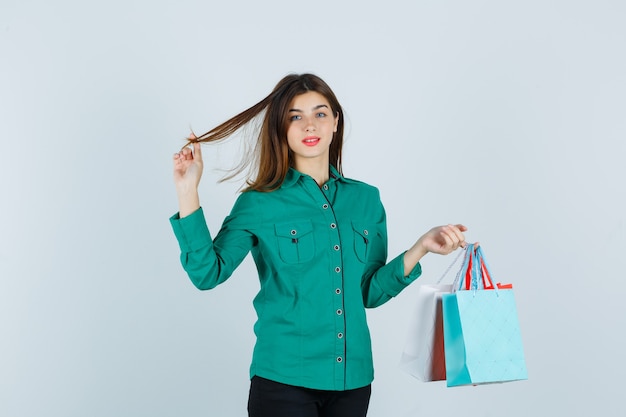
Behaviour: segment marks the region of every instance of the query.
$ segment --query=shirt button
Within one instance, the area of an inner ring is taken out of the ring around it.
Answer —
[[[332,229],[336,229],[336,227],[337,227],[335,223],[331,223],[330,226]]]
[[[323,187],[324,190],[328,190],[329,189],[328,185],[325,184]]]
[[[366,237],[369,233],[368,230],[364,230],[363,232],[365,236],[366,234]]]
[[[297,231],[296,230],[292,230],[290,231],[291,235],[296,235],[297,233]]]
[[[342,315],[343,313],[342,309],[337,309],[336,313],[338,314],[336,315]]]
[[[337,357],[337,359],[336,359],[338,363],[341,363],[343,361],[342,357]]]
[[[322,207],[324,209],[328,209],[329,207],[329,205],[327,204],[323,204]]]
[[[335,251],[337,251],[341,248],[340,247],[339,245],[335,245],[334,248]]]
[[[338,295],[342,293],[340,292],[342,292],[340,288],[337,288],[335,291],[335,293]]]
[[[335,270],[336,273],[340,273],[341,272],[341,268],[340,267],[336,267]]]
[[[338,333],[337,336],[340,340],[341,339],[343,338],[343,333]]]

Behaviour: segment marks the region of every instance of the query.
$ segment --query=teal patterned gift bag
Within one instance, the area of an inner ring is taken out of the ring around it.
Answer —
[[[442,295],[445,358],[446,368],[446,379],[448,387],[524,380],[528,378],[513,289],[499,286],[493,284],[481,247],[468,244],[468,261],[463,264],[459,281],[455,284],[456,292]]]

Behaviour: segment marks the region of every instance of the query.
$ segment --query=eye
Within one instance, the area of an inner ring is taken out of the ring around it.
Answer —
[[[299,115],[294,115],[289,118],[290,121],[294,121],[301,120],[302,117]]]
[[[327,116],[326,113],[322,112],[318,112],[320,113],[317,113],[317,117],[322,118]]]

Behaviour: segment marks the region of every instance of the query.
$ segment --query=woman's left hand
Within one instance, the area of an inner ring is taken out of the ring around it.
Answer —
[[[439,226],[432,229],[422,236],[415,245],[421,245],[425,252],[429,252],[439,254],[446,255],[454,251],[460,247],[465,247],[466,242],[463,232],[467,231],[467,227],[461,224],[453,225],[450,224],[445,226]]]
[[[404,258],[405,276],[408,276],[413,269],[423,256],[430,252],[439,254],[446,255],[461,247],[465,247],[465,237],[463,232],[467,231],[467,227],[461,224],[453,225],[439,226],[432,229],[418,239],[418,240],[409,250],[405,252]]]

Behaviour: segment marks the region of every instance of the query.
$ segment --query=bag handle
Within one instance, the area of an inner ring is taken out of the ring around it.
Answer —
[[[494,284],[491,277],[491,273],[485,258],[481,247],[477,247],[473,254],[474,265],[472,269],[472,283],[471,288],[466,288],[474,291],[481,290],[494,290],[497,296],[499,296],[500,285]],[[508,285],[503,288],[509,287]]]
[[[455,258],[445,271],[437,281],[436,284],[440,284],[460,258],[464,256],[462,264],[456,275],[455,279],[452,285],[453,290],[457,290],[456,289],[460,280],[462,271],[466,270],[468,263],[469,265],[471,255],[473,251],[475,244],[467,244],[463,249],[463,250],[459,252]]]
[[[478,247],[476,251],[477,256],[480,260],[480,271],[483,285],[483,289],[497,289],[497,285],[495,285],[491,277],[491,272],[481,247]]]
[[[485,258],[484,253],[481,246],[474,244],[469,244],[467,248],[466,256],[463,264],[459,272],[459,275],[463,273],[465,274],[459,282],[456,282],[454,286],[455,290],[468,290],[497,289],[492,280],[490,270]]]
[[[457,255],[453,261],[435,284],[440,284],[460,258],[464,256],[462,264],[456,275],[455,279],[452,285],[452,291],[485,289],[487,290],[512,289],[512,284],[506,284],[494,283],[491,271],[484,255],[484,252],[481,245],[476,244],[467,244]]]
[[[456,274],[452,287],[453,291],[465,290],[492,289],[494,290],[512,288],[510,284],[503,285],[494,283],[492,276],[491,271],[484,255],[484,251],[480,245],[468,243],[458,254],[442,275],[435,283],[440,284],[463,255],[463,261],[460,268]]]

